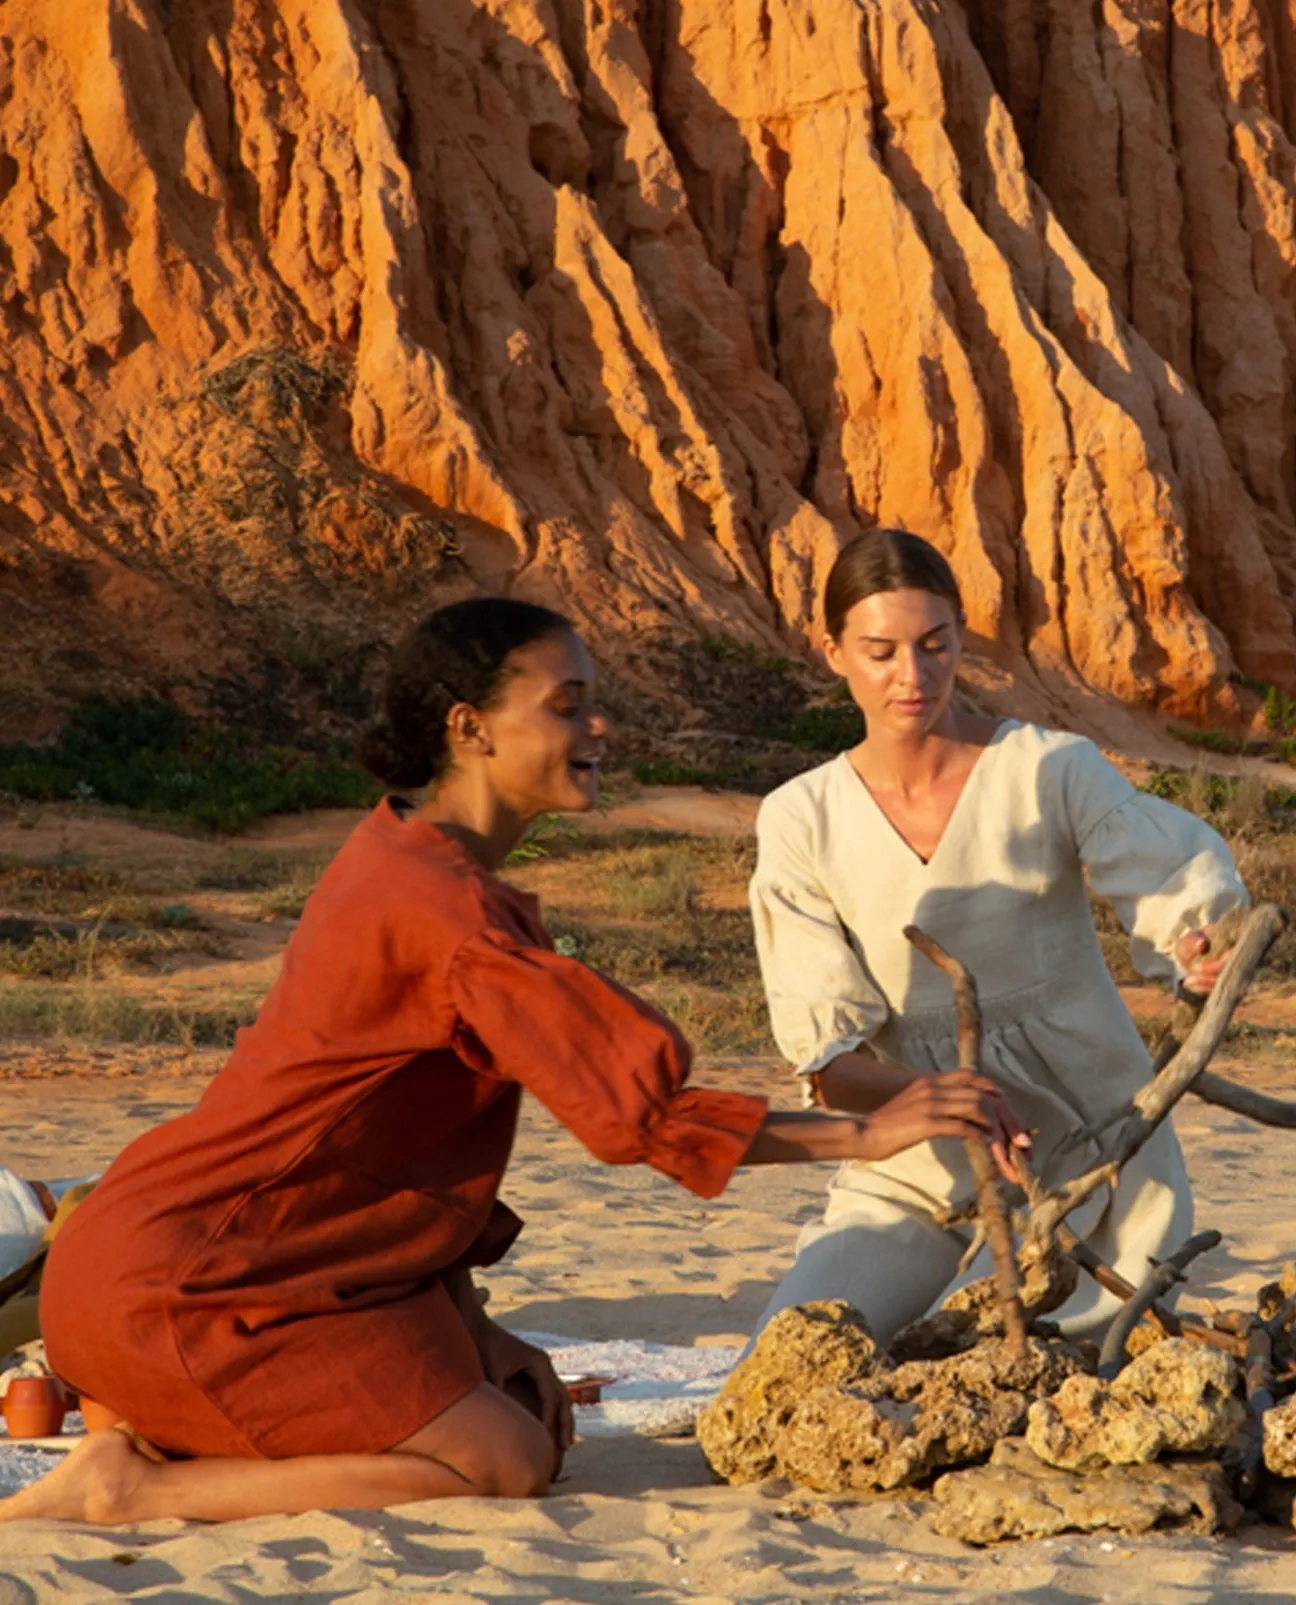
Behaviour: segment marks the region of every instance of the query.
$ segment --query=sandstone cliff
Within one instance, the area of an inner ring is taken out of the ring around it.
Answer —
[[[790,652],[812,640],[814,591],[843,536],[877,522],[908,524],[948,551],[966,588],[983,688],[1084,723],[1106,699],[1211,719],[1237,712],[1234,673],[1295,688],[1296,0],[715,0],[7,0],[0,43],[0,731],[40,729],[87,689],[160,689],[217,711],[307,688],[344,709],[374,644],[431,599],[489,585],[567,604],[626,672],[657,631],[724,633]]]

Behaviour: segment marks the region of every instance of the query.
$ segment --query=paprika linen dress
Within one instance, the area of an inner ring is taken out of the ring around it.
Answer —
[[[1060,1152],[1067,1135],[1128,1097],[1151,1073],[1147,1054],[1104,962],[1089,910],[1086,882],[1111,902],[1130,939],[1131,961],[1144,976],[1174,977],[1176,939],[1246,903],[1247,895],[1224,841],[1197,817],[1135,790],[1088,740],[1006,720],[983,749],[931,860],[920,859],[891,824],[844,753],[767,796],[758,815],[758,864],[750,887],[756,938],[775,1039],[803,1077],[859,1045],[923,1073],[959,1066],[951,982],[904,939],[903,927],[914,923],[965,964],[976,980],[985,1024],[981,1068],[1000,1086],[1034,1139],[1035,1169],[1049,1186],[1091,1167],[1096,1147]],[[954,1283],[967,1239],[936,1224],[933,1213],[971,1200],[974,1191],[961,1142],[942,1138],[879,1163],[846,1162],[831,1183],[825,1216],[800,1234],[797,1259],[763,1315],[816,1298],[845,1297],[862,1312],[881,1343],[928,1310]],[[1149,1262],[1191,1231],[1191,1198],[1180,1149],[1168,1120],[1124,1170],[1116,1191],[1103,1191],[1069,1218],[1071,1226],[1129,1281],[1141,1282]],[[1093,1331],[1109,1320],[1118,1302],[1086,1277],[1056,1318],[1071,1332]],[[961,1279],[986,1274],[985,1257]]]
[[[121,1413],[143,1436],[172,1453],[269,1457],[386,1450],[407,1438],[484,1380],[477,1349],[441,1278],[450,1269],[492,1263],[506,1251],[522,1224],[497,1198],[525,1086],[608,1164],[645,1162],[705,1198],[721,1191],[763,1120],[765,1100],[685,1087],[690,1051],[670,1022],[595,971],[554,953],[532,899],[503,885],[447,834],[385,801],[353,832],[308,902],[274,989],[193,1112],[141,1136],[120,1156],[55,1241],[44,1277],[40,1313],[50,1364],[68,1383]]]

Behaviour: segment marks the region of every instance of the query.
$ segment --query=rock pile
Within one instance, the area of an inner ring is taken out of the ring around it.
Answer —
[[[905,1330],[890,1354],[880,1353],[859,1313],[843,1301],[827,1301],[780,1312],[698,1421],[698,1439],[716,1475],[737,1484],[780,1475],[820,1492],[859,1494],[930,1485],[938,1531],[976,1543],[1103,1527],[1133,1533],[1168,1524],[1211,1530],[1234,1526],[1242,1511],[1234,1492],[1245,1482],[1249,1447],[1260,1433],[1269,1478],[1296,1478],[1296,1392],[1260,1417],[1244,1402],[1242,1365],[1225,1350],[1143,1326],[1134,1357],[1111,1381],[1099,1380],[1094,1346],[1059,1338],[1038,1321],[1023,1358],[1015,1358],[994,1328],[993,1307],[974,1283],[929,1319]],[[1292,1311],[1285,1298],[1296,1285],[1295,1266],[1260,1296],[1260,1314],[1251,1322],[1222,1317],[1220,1331],[1269,1319],[1278,1355],[1292,1343]],[[1022,1278],[1028,1311],[1056,1307],[1055,1288],[1038,1266]],[[1250,1502],[1287,1520],[1293,1501],[1269,1483]]]

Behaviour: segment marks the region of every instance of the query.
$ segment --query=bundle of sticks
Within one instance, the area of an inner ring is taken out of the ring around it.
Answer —
[[[1017,1155],[1020,1189],[1026,1203],[1018,1219],[1021,1239],[1042,1252],[1055,1245],[1125,1304],[1104,1340],[1099,1373],[1114,1376],[1125,1362],[1127,1341],[1140,1320],[1148,1319],[1168,1335],[1193,1339],[1233,1352],[1246,1366],[1247,1391],[1257,1422],[1274,1397],[1272,1343],[1274,1320],[1212,1321],[1177,1314],[1160,1302],[1195,1257],[1220,1242],[1219,1232],[1201,1232],[1152,1268],[1140,1286],[1134,1286],[1098,1257],[1066,1224],[1068,1216],[1103,1187],[1117,1187],[1122,1169],[1187,1093],[1266,1125],[1296,1128],[1296,1105],[1238,1085],[1207,1069],[1226,1033],[1238,1005],[1287,919],[1277,906],[1264,903],[1245,915],[1229,915],[1211,933],[1214,948],[1233,950],[1206,1001],[1198,1007],[1180,997],[1155,1060],[1153,1077],[1129,1100],[1072,1135],[1070,1147],[1093,1141],[1100,1150],[1096,1165],[1055,1189],[1045,1189]],[[965,1264],[986,1244],[990,1251],[1006,1340],[1018,1354],[1025,1354],[1027,1325],[1020,1296],[1013,1216],[998,1169],[985,1142],[968,1141],[967,1152],[975,1187],[975,1234]],[[954,988],[960,1066],[980,1067],[982,1025],[975,981],[964,966],[916,926],[903,933],[914,946],[950,977]]]

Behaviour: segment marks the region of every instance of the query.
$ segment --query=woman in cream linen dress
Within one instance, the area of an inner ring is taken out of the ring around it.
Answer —
[[[985,738],[928,862],[918,856],[880,807],[848,752],[793,780],[765,798],[758,819],[758,865],[750,888],[756,937],[776,1041],[804,1078],[857,1049],[925,1074],[959,1065],[951,982],[901,935],[912,922],[967,965],[977,983],[984,1023],[982,1065],[1033,1138],[1033,1167],[1049,1186],[1092,1166],[1096,1148],[1059,1152],[1068,1134],[1129,1096],[1151,1074],[1148,1055],[1104,963],[1089,911],[1086,884],[1112,901],[1141,974],[1174,979],[1177,943],[1247,900],[1226,844],[1199,818],[1139,792],[1085,739],[1008,719]],[[797,1258],[762,1317],[816,1298],[845,1297],[863,1313],[880,1343],[928,1310],[953,1284],[968,1237],[935,1224],[933,1213],[972,1199],[973,1186],[961,1143],[938,1138],[880,1163],[844,1163],[831,1185],[824,1219],[801,1232]],[[1138,1283],[1149,1263],[1191,1232],[1192,1203],[1179,1144],[1168,1121],[1123,1170],[1118,1189],[1099,1193],[1069,1221],[1118,1272]],[[1058,1317],[1071,1332],[1093,1330],[1110,1318],[1118,1302],[1086,1277]],[[984,1255],[964,1279],[988,1272]]]

